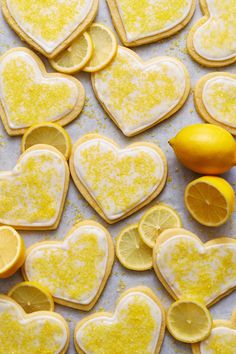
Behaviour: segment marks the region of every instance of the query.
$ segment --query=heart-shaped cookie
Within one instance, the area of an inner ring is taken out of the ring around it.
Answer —
[[[154,42],[172,35],[179,31],[186,26],[192,17],[195,10],[196,2],[195,0],[180,0],[176,1],[166,0],[158,0],[154,1],[150,0],[143,0],[141,4],[139,0],[135,0],[131,1],[127,0],[106,0],[110,9],[111,14],[114,25],[123,43],[127,46],[135,46],[144,44]]]
[[[17,303],[7,296],[0,295],[0,353],[14,353],[29,354],[47,353],[62,354],[66,353],[69,343],[69,329],[67,323],[60,315],[53,312],[45,311],[41,311],[30,314],[26,314],[22,308]]]
[[[80,138],[74,146],[70,160],[70,168],[73,179],[80,192],[96,211],[110,224],[117,222],[137,211],[156,197],[164,188],[167,176],[167,162],[163,152],[157,145],[142,142],[133,144],[126,148],[122,149],[110,139],[96,134],[90,134]]]
[[[204,15],[192,28],[189,34],[187,42],[187,47],[190,54],[196,61],[203,65],[211,67],[219,67],[231,64],[236,61],[236,43],[235,39],[236,27],[236,19],[235,15],[236,9],[236,4],[235,0],[200,0],[201,7]]]
[[[94,314],[86,318],[79,322],[75,329],[74,338],[75,346],[78,353],[94,353],[98,354],[109,353],[117,353],[121,354],[132,353],[158,354],[160,351],[165,331],[165,311],[160,301],[149,288],[143,287],[137,287],[127,291],[120,297],[114,314],[105,312]]]
[[[217,124],[228,130],[231,134],[236,135],[236,75],[228,73],[220,72],[212,73],[204,76],[199,80],[197,84],[194,92],[195,104],[197,110],[204,120],[210,123]]]
[[[157,124],[171,116],[181,108],[185,102],[189,94],[190,88],[190,82],[188,73],[184,65],[178,59],[167,57],[158,57],[144,63],[137,54],[129,49],[119,46],[117,55],[113,63],[103,70],[92,75],[92,82],[95,93],[102,106],[111,118],[126,136],[133,136]]]
[[[221,320],[213,320],[213,328],[210,336],[205,340],[199,343],[192,345],[193,354],[235,354],[236,352],[236,311],[234,311],[232,316],[231,321]]]
[[[98,0],[49,0],[45,1],[31,0],[3,0],[2,3],[2,11],[8,23],[19,36],[35,49],[44,55],[49,58],[53,58],[70,44],[73,39],[74,39],[88,27],[95,17],[98,9]]]
[[[27,150],[23,153],[12,171],[0,172],[0,224],[10,225],[18,229],[33,229],[37,230],[50,229],[55,229],[59,224],[69,184],[69,170],[64,156],[56,149],[48,145],[35,145]]]
[[[44,65],[37,55],[25,48],[15,48],[5,53],[0,59],[0,114],[4,125],[9,135],[19,135],[23,134],[27,128],[37,123],[48,122],[56,122],[62,125],[68,124],[79,115],[84,105],[85,99],[85,92],[81,82],[70,76],[59,74],[48,74],[45,69]]]
[[[201,301],[210,306],[218,301],[236,288],[236,240],[228,238],[222,238],[213,240],[203,244],[199,238],[190,232],[183,229],[172,229],[162,233],[158,239],[153,253],[154,267],[156,274],[167,290],[175,299],[179,299],[183,298]]]
[[[85,221],[78,224],[72,228],[63,242],[51,241],[41,242],[30,247],[27,251],[25,263],[23,267],[23,272],[25,279],[39,283],[48,289],[57,303],[77,309],[88,311],[95,305],[105,286],[112,269],[114,258],[114,251],[112,239],[108,231],[99,224],[92,221]]]

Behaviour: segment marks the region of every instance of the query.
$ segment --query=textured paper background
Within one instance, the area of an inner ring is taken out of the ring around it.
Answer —
[[[165,190],[152,204],[128,219],[108,228],[112,235],[114,240],[124,226],[138,221],[143,212],[157,201],[161,201],[168,204],[177,209],[183,220],[184,227],[200,236],[202,240],[206,241],[218,236],[225,236],[236,237],[236,227],[235,216],[224,226],[217,229],[209,229],[198,224],[190,217],[184,206],[183,199],[184,190],[187,183],[198,176],[184,168],[178,163],[172,150],[168,144],[168,140],[172,137],[184,126],[202,121],[198,116],[194,108],[192,93],[183,109],[174,116],[152,129],[133,138],[126,138],[116,127],[102,109],[93,94],[89,74],[79,73],[78,77],[84,84],[87,96],[87,102],[83,112],[75,121],[66,128],[74,142],[80,137],[87,133],[96,132],[107,136],[113,139],[123,147],[135,141],[147,141],[158,143],[167,156],[169,167],[169,178]],[[167,309],[172,300],[156,277],[154,271],[140,272],[127,271],[116,260],[112,275],[97,305],[90,313],[103,309],[113,311],[116,299],[123,290],[139,285],[145,285],[151,287],[160,298]],[[200,77],[215,70],[203,68],[192,60],[186,52],[186,36],[191,27],[202,14],[197,4],[197,10],[191,22],[183,31],[169,39],[149,45],[140,46],[135,50],[144,60],[159,56],[167,55],[177,57],[183,61],[190,73],[192,88]],[[77,190],[71,181],[65,210],[58,230],[42,232],[20,232],[28,246],[40,240],[51,239],[62,239],[76,221],[82,219],[91,218],[107,226],[102,220],[90,207]],[[11,170],[20,155],[20,146],[21,138],[9,138],[0,122],[0,170]],[[0,50],[1,54],[13,47],[26,45],[11,30],[0,14]],[[236,305],[236,292],[227,297],[211,308],[213,318],[229,318],[233,309]],[[73,342],[73,333],[76,322],[87,315],[85,313],[60,306],[56,306],[56,311],[64,316],[69,323],[71,331],[71,343],[68,353],[75,353]],[[164,343],[160,354],[188,354],[192,352],[189,345],[182,344],[176,341],[166,332]],[[106,24],[112,28],[111,18],[104,0],[100,0],[100,9],[96,21]],[[6,280],[0,280],[0,292],[5,293],[16,283],[23,280],[19,271],[16,275]],[[233,169],[223,177],[236,186],[236,171]],[[236,64],[226,69],[218,69],[218,71],[228,71],[236,74]],[[45,59],[49,71],[53,71]]]

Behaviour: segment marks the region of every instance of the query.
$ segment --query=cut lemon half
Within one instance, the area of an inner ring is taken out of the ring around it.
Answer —
[[[102,24],[95,23],[91,25],[91,26],[88,32],[92,39],[94,50],[91,58],[87,64],[83,69],[83,71],[90,72],[95,72],[100,70],[106,67],[114,58],[117,52],[118,44],[115,36],[111,30],[107,27]]]
[[[208,226],[216,227],[221,225],[225,223],[229,219],[232,214],[234,210],[234,206],[235,198],[234,191],[230,184],[223,179],[219,177],[209,176],[205,176],[191,182],[187,187],[185,193],[185,203],[188,210],[194,219],[203,225]]]
[[[38,144],[45,144],[50,145],[54,147],[60,151],[65,157],[67,160],[70,156],[71,152],[71,146],[72,146],[70,137],[66,130],[59,125],[55,123],[42,123],[40,124],[34,125],[27,130],[23,136],[22,141],[22,150],[23,152],[32,146]]]
[[[26,313],[30,313],[38,311],[54,311],[54,302],[52,297],[48,291],[44,288],[37,284],[33,282],[22,282],[17,284],[9,291],[8,295],[13,299],[24,309]]]
[[[152,249],[147,246],[142,240],[138,231],[138,225],[135,224],[127,227],[122,230],[117,239],[116,248],[116,254],[121,264],[128,269],[133,270],[142,271],[146,270],[151,269],[153,264],[152,255]]]
[[[20,235],[11,227],[6,226],[2,226],[0,229],[0,278],[5,278],[9,277],[15,273],[23,264],[25,259],[25,249],[24,242]]]
[[[172,336],[176,339],[183,342],[188,343],[195,343],[201,341],[205,339],[210,335],[212,327],[212,319],[210,313],[206,307],[206,306],[199,302],[193,301],[184,300],[180,300],[172,304],[169,309],[167,313],[167,327]]]
[[[139,225],[139,232],[142,239],[145,244],[150,247],[153,248],[155,245],[157,238],[164,230],[172,228],[182,228],[182,222],[180,217],[175,210],[170,207],[163,204],[161,204],[153,207],[146,212],[141,219]]]
[[[92,40],[90,36],[86,31],[83,34],[76,38],[68,48],[63,51],[57,56],[50,61],[51,65],[55,70],[63,73],[72,74],[77,72],[81,70],[88,62],[91,58],[93,53],[93,44]]]

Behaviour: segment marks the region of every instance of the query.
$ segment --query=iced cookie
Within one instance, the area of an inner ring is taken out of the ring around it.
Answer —
[[[44,55],[49,58],[53,58],[64,49],[79,35],[90,25],[95,17],[98,9],[98,0],[84,0],[80,1],[76,0],[50,0],[46,1],[30,0],[2,0],[2,10],[6,20],[16,33],[32,47]]]
[[[229,238],[219,238],[203,244],[199,238],[187,230],[181,229],[174,229],[163,232],[159,237],[153,252],[154,269],[159,279],[174,299],[181,299],[181,298],[200,301],[209,306],[215,303],[231,292],[236,288],[236,240]]]
[[[236,4],[235,0],[200,0],[201,7],[204,15],[192,28],[188,36],[187,45],[188,50],[193,59],[205,66],[214,67],[219,67],[231,64],[236,61],[236,43],[235,39],[236,27],[236,19],[235,15],[236,9]]]
[[[107,0],[107,1],[111,14],[114,25],[123,43],[128,47],[140,45],[157,41],[163,38],[169,37],[179,31],[186,26],[192,17],[195,10],[196,2],[195,0],[155,0],[157,1],[146,0],[142,1],[138,0],[128,1],[130,0]]]
[[[114,258],[114,252],[113,243],[110,235],[107,230],[97,223],[92,221],[84,221],[74,226],[70,231],[64,241],[49,241],[41,242],[30,247],[27,251],[25,263],[23,267],[23,274],[26,280],[33,281],[47,288],[53,296],[55,302],[63,305],[82,310],[88,311],[95,305],[105,286],[112,269]]]
[[[171,116],[181,108],[185,102],[189,94],[190,88],[190,82],[187,70],[183,64],[177,59],[169,57],[157,57],[144,63],[136,53],[129,49],[119,46],[117,55],[113,63],[103,70],[92,75],[92,83],[96,96],[107,113],[114,122],[122,131],[127,136],[133,136],[157,124]]]
[[[236,354],[236,311],[234,311],[232,317],[230,321],[222,320],[217,320],[213,321],[213,328],[210,336],[205,340],[198,344],[192,345],[193,354]]]
[[[68,124],[79,115],[84,105],[85,99],[85,92],[81,83],[73,77],[61,74],[48,74],[45,69],[44,65],[37,55],[35,55],[32,51],[25,48],[14,48],[5,53],[0,59],[0,114],[4,125],[9,135],[20,135],[24,134],[25,130],[36,123],[51,122],[56,122],[62,125]]]
[[[70,168],[73,179],[80,192],[90,204],[100,215],[107,222],[111,224],[119,221],[132,214],[147,204],[157,196],[164,188],[167,176],[167,162],[164,154],[160,148],[154,144],[142,142],[133,144],[127,147],[122,149],[113,141],[105,137],[95,134],[88,134],[79,139],[74,146],[70,160]]]
[[[66,353],[69,343],[69,329],[67,323],[60,315],[53,312],[45,311],[40,311],[30,314],[26,314],[22,308],[15,301],[8,297],[0,294],[0,354],[12,353],[31,354],[45,353],[62,354]]]
[[[160,301],[149,288],[143,287],[129,289],[129,290],[122,294],[119,300],[114,313],[101,312],[89,316],[78,323],[75,329],[74,338],[75,346],[78,353],[89,354],[117,353],[121,354],[132,353],[158,354],[160,351],[165,331],[165,311]]]
[[[232,74],[228,73],[220,72],[216,72],[218,73],[213,73],[203,76],[198,82],[196,86],[194,94],[195,102],[196,109],[203,119],[210,123],[219,125],[224,128],[228,130],[231,134],[236,135],[236,103],[235,99],[236,95],[236,76]]]
[[[46,230],[56,229],[60,221],[69,183],[69,170],[64,156],[56,149],[48,145],[35,145],[24,152],[21,156],[13,170],[9,171],[0,171],[0,224],[10,225],[18,229],[32,229],[39,230],[48,229]]]

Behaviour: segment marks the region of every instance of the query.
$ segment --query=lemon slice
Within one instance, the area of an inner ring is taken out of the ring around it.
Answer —
[[[234,204],[235,198],[233,189],[229,183],[223,179],[219,177],[205,176],[191,182],[187,187],[185,193],[185,203],[188,210],[192,216],[196,220],[203,225],[208,226],[216,227],[222,225],[229,219],[233,212],[234,208]]]
[[[207,338],[210,334],[212,327],[212,319],[210,314],[207,308],[201,303],[195,301],[181,300],[172,304],[169,309],[167,313],[167,327],[172,336],[176,339],[183,342],[188,343],[195,343],[203,340]]]
[[[87,64],[83,69],[83,71],[90,72],[95,72],[100,70],[106,67],[114,58],[117,52],[118,44],[115,36],[110,29],[103,25],[104,24],[95,23],[91,25],[91,26],[88,32],[92,39],[94,50],[91,58]]]
[[[90,36],[86,31],[81,36],[77,37],[68,48],[63,51],[57,56],[50,61],[53,68],[57,71],[64,73],[72,74],[81,70],[88,62],[91,58],[93,53],[93,44],[92,40]]]
[[[152,256],[152,249],[147,246],[142,240],[138,231],[138,225],[135,224],[127,227],[122,230],[117,239],[116,250],[116,254],[121,264],[125,267],[131,270],[144,271],[152,268],[153,263]]]
[[[156,240],[160,233],[167,229],[174,228],[182,228],[182,222],[179,216],[175,210],[170,207],[163,204],[159,205],[155,206],[147,211],[143,216],[140,221],[139,226],[139,232],[142,239],[144,243],[148,246],[152,248],[155,246]]]
[[[25,248],[23,239],[20,236],[12,227],[2,226],[0,229],[0,278],[6,278],[12,275],[21,267],[24,262],[25,258]]]
[[[32,126],[25,133],[22,140],[22,150],[23,152],[27,149],[34,145],[39,144],[45,144],[50,145],[54,147],[60,151],[65,157],[67,160],[70,156],[71,150],[71,140],[69,135],[66,130],[59,125],[55,123],[43,123]]]
[[[54,304],[53,299],[49,292],[44,288],[37,284],[33,282],[22,282],[17,284],[9,291],[8,295],[13,299],[24,309],[26,313],[30,313],[38,311],[54,311]]]

